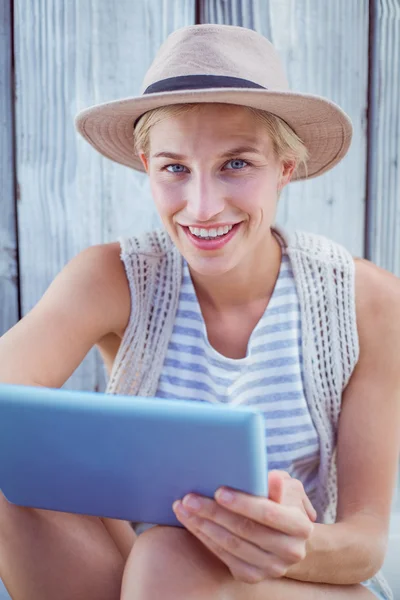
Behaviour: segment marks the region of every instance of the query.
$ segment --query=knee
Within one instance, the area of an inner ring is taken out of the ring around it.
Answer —
[[[215,557],[191,534],[185,530],[180,528],[157,526],[141,534],[136,541],[126,564],[123,579],[121,600],[145,600],[161,597],[165,600],[185,600],[205,598],[211,597],[216,600],[222,597],[222,590],[229,577],[229,570]]]
[[[120,598],[121,583],[124,564],[122,557],[111,540],[104,526],[98,518],[22,507],[9,503],[0,491],[0,576],[6,583],[13,598],[92,598],[101,599]]]
[[[34,513],[33,509],[17,506],[8,501],[0,490],[0,540],[3,542],[9,538],[16,528],[20,527],[20,521],[24,522],[27,518],[31,518]],[[0,549],[2,546],[2,542],[0,544]]]

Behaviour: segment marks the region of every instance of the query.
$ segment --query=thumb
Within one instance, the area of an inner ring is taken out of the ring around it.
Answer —
[[[268,498],[278,503],[281,503],[283,494],[284,476],[278,471],[271,471],[268,475]]]

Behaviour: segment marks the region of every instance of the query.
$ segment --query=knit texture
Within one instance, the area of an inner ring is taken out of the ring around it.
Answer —
[[[273,229],[281,238],[292,265],[302,316],[302,342],[305,378],[304,385],[309,410],[320,440],[319,486],[314,502],[318,523],[335,523],[337,498],[336,441],[343,392],[359,359],[359,345],[356,321],[355,296],[355,269],[353,257],[343,246],[321,235],[300,231],[289,233],[276,224]],[[157,230],[139,237],[120,238],[121,258],[124,263],[131,293],[131,308],[130,319],[119,348],[105,393],[128,395],[155,396],[176,314],[182,277],[182,258],[165,231]],[[373,578],[382,588],[388,598],[393,599],[392,594],[381,573]]]
[[[126,395],[154,396],[172,331],[177,307],[182,276],[182,258],[174,247],[165,231],[147,232],[142,239],[136,238],[120,239],[121,251],[121,259],[124,263],[131,293],[131,308],[129,322],[120,345],[106,389],[106,393]]]

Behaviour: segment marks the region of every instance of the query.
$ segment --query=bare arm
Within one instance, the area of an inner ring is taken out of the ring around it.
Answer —
[[[57,276],[36,306],[22,319],[0,338],[0,383],[5,383],[58,388],[70,377],[92,347],[105,336],[112,333],[122,336],[128,322],[130,309],[129,289],[122,262],[119,257],[119,245],[115,243],[88,248],[73,258]],[[103,523],[125,560],[135,539],[135,533],[126,522],[110,519],[102,519]]]
[[[364,260],[356,261],[356,299],[358,328],[360,344],[360,358],[342,398],[342,408],[339,426],[337,452],[338,480],[338,507],[336,524],[330,525],[316,524],[308,545],[308,551],[305,559],[290,569],[287,576],[298,580],[342,584],[359,583],[373,576],[382,566],[386,550],[392,498],[397,476],[400,445],[400,279]]]
[[[104,336],[112,332],[121,333],[125,328],[129,317],[130,303],[128,286],[116,244],[89,247],[72,259],[56,277],[35,307],[13,327],[0,338],[0,382],[47,386],[56,388],[61,387],[79,365],[92,347]]]

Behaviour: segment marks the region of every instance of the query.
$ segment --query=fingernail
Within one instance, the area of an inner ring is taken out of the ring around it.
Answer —
[[[200,500],[192,496],[185,496],[183,500],[183,502],[184,506],[194,511],[200,510],[201,506],[201,504]]]
[[[185,517],[189,517],[190,516],[188,512],[185,509],[180,501],[175,501],[173,504],[173,508],[174,512],[181,516]]]
[[[223,489],[219,489],[216,493],[216,499],[224,503],[229,503],[233,502],[234,498],[234,494],[231,492],[227,490]]]

